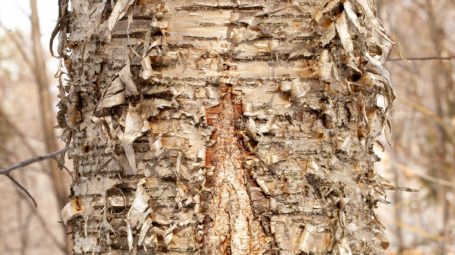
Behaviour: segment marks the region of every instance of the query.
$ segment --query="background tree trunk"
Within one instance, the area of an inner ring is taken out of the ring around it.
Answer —
[[[42,131],[44,135],[44,139],[47,152],[54,152],[58,150],[57,139],[54,130],[55,123],[53,105],[51,94],[49,87],[50,84],[47,75],[46,63],[44,57],[44,52],[41,45],[41,34],[36,0],[30,0],[31,12],[31,22],[33,46],[33,69],[37,85],[39,89],[40,108],[42,124]],[[57,201],[59,206],[62,207],[68,202],[66,188],[65,181],[56,161],[51,159],[48,164],[52,180],[53,187]]]
[[[61,1],[60,38],[69,81],[61,86],[59,122],[64,129],[77,175],[72,187],[72,198],[62,211],[64,220],[73,227],[74,253],[119,254],[295,254],[309,253],[358,254],[381,254],[388,244],[383,235],[383,228],[372,210],[385,195],[384,189],[391,186],[375,173],[373,165],[378,159],[373,150],[374,143],[382,131],[393,96],[387,74],[380,61],[387,55],[390,43],[374,13],[373,4],[366,0],[334,1],[305,0],[291,1],[263,0],[219,1],[185,0],[170,1],[136,0],[101,1],[71,0],[71,11],[66,1]]]
[[[54,128],[56,123],[55,120],[54,103],[52,99],[52,95],[50,89],[50,83],[48,77],[48,72],[41,42],[41,35],[37,2],[36,0],[30,0],[30,4],[31,14],[30,18],[31,22],[31,30],[33,45],[33,65],[30,66],[34,74],[38,88],[38,95],[40,103],[39,108],[41,115],[41,124],[46,151],[50,153],[59,150],[57,140]],[[59,166],[56,160],[49,160],[47,164],[49,169],[53,188],[58,207],[61,208],[68,202],[67,184]],[[66,231],[66,227],[62,225],[62,233],[65,237],[65,245],[67,248],[67,252],[71,250],[70,240],[67,239]]]

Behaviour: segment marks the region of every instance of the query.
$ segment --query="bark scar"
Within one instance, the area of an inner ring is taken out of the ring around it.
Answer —
[[[221,96],[220,105],[206,110],[207,123],[216,129],[212,137],[216,144],[206,151],[206,166],[214,169],[213,175],[207,177],[206,186],[216,192],[209,204],[210,211],[207,213],[212,220],[206,228],[205,249],[205,254],[233,254],[237,255],[262,254],[266,247],[267,239],[258,222],[254,220],[254,216],[249,195],[247,191],[247,185],[245,176],[246,172],[242,163],[246,154],[239,141],[236,122],[242,115],[241,104],[236,105],[232,85],[222,83],[219,88]]]

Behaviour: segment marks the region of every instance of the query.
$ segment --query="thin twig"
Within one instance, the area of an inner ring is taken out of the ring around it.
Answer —
[[[59,249],[61,251],[64,253],[66,252],[66,246],[61,243],[60,242],[55,235],[49,228],[44,218],[41,214],[36,207],[34,207],[29,203],[27,203],[27,204],[32,212],[33,211],[36,214],[38,221],[40,225],[44,231],[46,235],[46,237],[50,238],[50,239]]]
[[[435,121],[443,130],[446,134],[451,143],[455,143],[455,137],[451,130],[453,130],[451,126],[440,116],[436,113],[426,107],[415,102],[413,102],[402,97],[398,97],[398,99],[397,100],[405,105],[410,107],[416,110],[421,113],[425,116]]]
[[[26,194],[26,196],[30,198],[30,199],[33,203],[36,209],[37,207],[37,203],[35,199],[33,197],[27,190],[27,189],[20,184],[20,183],[7,173],[7,174],[4,175],[9,179],[21,190]]]
[[[424,173],[421,173],[404,164],[398,163],[397,163],[400,170],[404,172],[406,176],[407,175],[414,175],[420,178],[437,184],[440,185],[452,188],[455,188],[455,184],[453,182],[441,179]]]
[[[0,175],[6,175],[15,170],[31,164],[37,162],[42,161],[47,159],[52,158],[66,151],[66,149],[62,149],[62,150],[57,151],[44,155],[36,157],[17,163],[10,166],[6,168],[0,169]]]
[[[431,56],[429,57],[418,57],[400,58],[390,58],[385,61],[391,62],[396,61],[420,61],[437,60],[450,60],[455,59],[455,56],[439,57],[435,56]]]
[[[402,221],[397,222],[397,221],[394,220],[392,223],[401,228],[408,231],[431,240],[440,241],[447,241],[449,237],[445,237],[440,235],[434,234],[429,232],[424,229],[417,226],[408,224]]]
[[[1,23],[0,24],[0,28],[1,28],[6,32],[6,36],[12,41],[19,52],[21,56],[26,64],[32,71],[33,72],[35,72],[35,68],[34,65],[27,54],[20,37],[18,39],[18,36],[12,31],[7,28]]]
[[[18,137],[27,149],[31,154],[31,156],[35,157],[39,155],[37,153],[36,151],[28,141],[25,134],[19,129],[4,111],[0,107],[0,116],[11,129],[16,133]]]

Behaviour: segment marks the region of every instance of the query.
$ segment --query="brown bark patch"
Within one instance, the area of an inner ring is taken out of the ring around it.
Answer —
[[[204,208],[211,208],[206,213],[209,218],[205,223],[205,229],[204,254],[234,254],[238,255],[249,254],[262,254],[266,249],[268,241],[258,221],[254,220],[254,210],[251,205],[251,198],[247,186],[251,185],[245,178],[248,174],[243,165],[248,152],[241,143],[237,123],[242,117],[242,105],[237,102],[231,85],[222,83],[219,88],[221,97],[219,105],[206,110],[206,116],[208,124],[214,127],[215,131],[211,138],[215,144],[206,151],[206,166],[210,167],[206,182],[206,188],[212,191],[213,196],[204,202],[209,205]]]
[[[206,109],[206,120],[208,125],[214,127],[218,126],[218,120],[219,120],[222,108],[220,103],[219,105]],[[213,146],[207,147],[206,150],[206,156],[205,167],[209,168],[213,166],[214,164],[214,159],[216,152],[217,148],[216,144]],[[218,137],[218,130],[215,130],[212,134],[210,138],[211,141],[216,141]]]

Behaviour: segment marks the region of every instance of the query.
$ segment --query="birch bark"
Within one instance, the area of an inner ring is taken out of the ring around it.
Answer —
[[[77,176],[73,184],[71,201],[62,211],[65,221],[73,228],[74,254],[234,254],[381,254],[388,244],[383,235],[383,227],[373,211],[377,203],[383,201],[388,183],[375,173],[373,165],[378,159],[372,150],[377,138],[382,132],[393,97],[387,71],[381,66],[391,43],[374,14],[373,5],[367,0],[326,1],[316,0],[279,1],[275,0],[220,0],[216,1],[186,0],[166,1],[144,0],[93,1],[71,0],[69,12],[64,11],[60,28],[61,50],[69,77],[68,83],[62,85],[59,119],[69,142]]]

